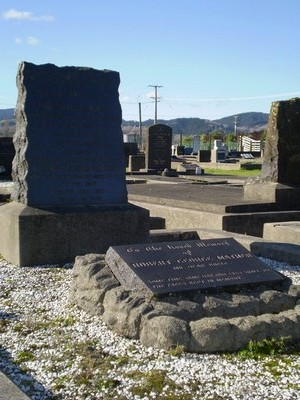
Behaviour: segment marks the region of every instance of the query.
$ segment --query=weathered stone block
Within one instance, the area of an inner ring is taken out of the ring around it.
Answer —
[[[113,275],[110,269],[106,264],[103,255],[97,254],[88,254],[84,256],[77,256],[73,268],[73,278],[69,294],[69,302],[76,304],[81,308],[90,313],[96,315],[101,315],[105,309],[102,304],[106,292],[120,285]]]
[[[26,266],[42,264],[54,264],[68,262],[72,262],[76,256],[91,253],[105,253],[112,244],[147,242],[149,234],[149,215],[147,210],[128,204],[118,206],[58,208],[39,209],[27,206],[21,203],[12,202],[0,207],[0,253],[5,259],[18,266]]]
[[[188,326],[186,322],[178,318],[170,316],[160,316],[150,319],[145,320],[141,331],[140,340],[142,344],[146,346],[150,346],[163,349],[169,349],[178,345],[184,346],[185,348],[189,348],[190,336],[188,330]]]
[[[190,323],[191,337],[191,341],[189,351],[200,352],[232,351],[236,349],[236,340],[235,338],[238,330],[237,327],[229,323],[226,319],[219,317],[213,317],[211,318],[204,318],[197,321],[193,321]]]
[[[141,327],[140,327],[142,316],[152,310],[152,307],[147,303],[145,298],[141,293],[137,293],[126,291],[123,287],[119,286],[107,292],[104,298],[103,305],[105,310],[102,317],[105,323],[119,333],[127,337],[134,339],[139,337]]]

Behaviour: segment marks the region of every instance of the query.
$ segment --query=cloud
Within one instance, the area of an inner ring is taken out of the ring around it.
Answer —
[[[34,46],[39,44],[39,39],[35,37],[31,36],[29,36],[28,38],[27,36],[27,41],[25,42],[29,45],[30,45]]]
[[[130,101],[130,97],[129,96],[121,95],[119,98],[120,102],[125,102],[123,103],[128,102]]]
[[[19,37],[15,38],[15,43],[18,45],[20,45],[24,43],[31,46],[35,46],[39,44],[40,42],[41,41],[37,38],[33,36],[29,36],[25,39],[27,40],[23,40],[23,39]]]
[[[18,11],[14,9],[11,9],[7,11],[2,13],[2,18],[8,20],[20,20],[33,21],[50,22],[54,20],[54,17],[50,15],[46,15],[38,16],[34,15],[34,13],[27,11]]]
[[[155,93],[156,92],[153,91],[145,93],[145,95],[144,96],[149,99],[152,98],[154,98],[155,94]]]

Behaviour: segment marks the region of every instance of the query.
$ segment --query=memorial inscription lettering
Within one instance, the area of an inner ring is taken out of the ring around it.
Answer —
[[[129,246],[111,246],[106,254],[106,261],[119,282],[127,289],[131,290],[136,289],[145,290],[150,293],[155,294],[192,290],[207,289],[246,284],[273,283],[281,281],[284,277],[266,265],[254,255],[232,238],[225,239],[195,240],[181,242],[169,242],[133,245]]]

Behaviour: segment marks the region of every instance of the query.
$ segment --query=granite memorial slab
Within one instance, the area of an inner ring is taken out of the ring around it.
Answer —
[[[161,172],[165,170],[171,168],[172,140],[172,128],[166,125],[162,124],[156,124],[149,127],[146,138],[145,170],[153,170],[157,172]]]
[[[128,290],[144,290],[151,294],[159,294],[174,292],[219,288],[238,285],[259,284],[272,284],[284,280],[284,276],[265,265],[262,261],[232,238],[220,239],[197,240],[130,245],[111,246],[106,253],[106,261],[118,281]]]

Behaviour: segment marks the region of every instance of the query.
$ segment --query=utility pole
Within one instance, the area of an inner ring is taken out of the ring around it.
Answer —
[[[237,118],[239,117],[235,116],[234,117],[234,135],[237,136]]]
[[[149,85],[149,87],[153,87],[155,89],[155,93],[154,97],[150,97],[153,99],[154,99],[155,105],[155,111],[154,124],[157,124],[157,103],[158,103],[160,98],[157,95],[157,89],[163,87],[159,85]]]
[[[142,123],[141,108],[141,104],[139,101],[139,147],[141,150],[143,142],[142,137]]]

